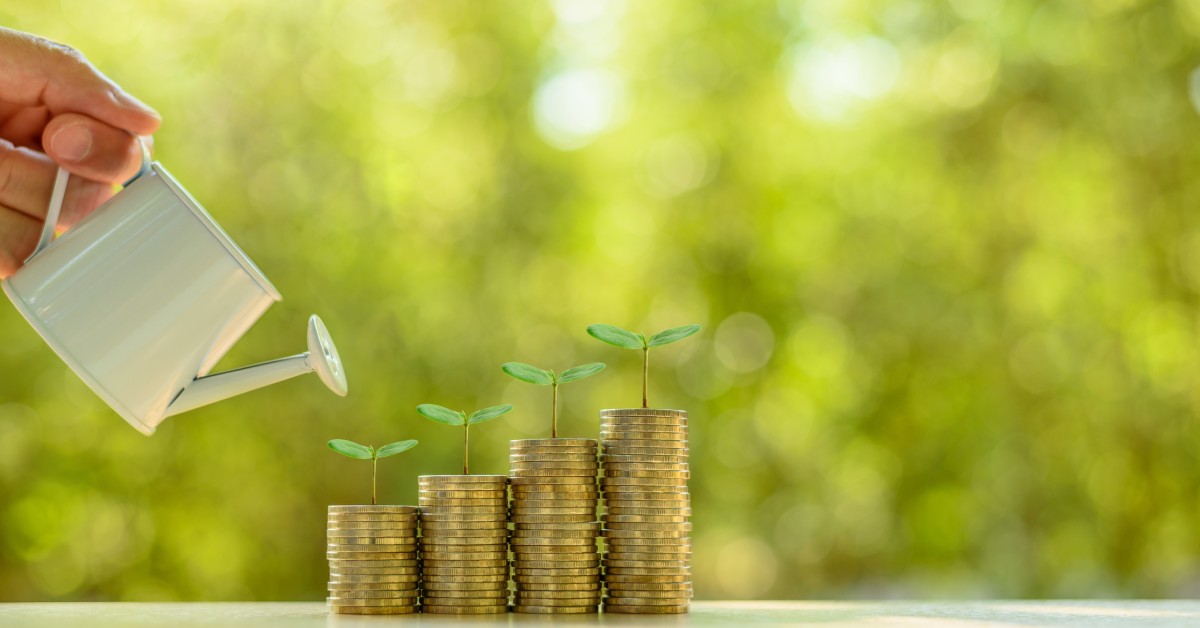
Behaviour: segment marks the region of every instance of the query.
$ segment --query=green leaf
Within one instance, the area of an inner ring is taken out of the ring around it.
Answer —
[[[471,415],[468,421],[468,425],[473,425],[487,421],[496,418],[505,414],[512,410],[513,406],[509,404],[503,404],[482,409],[475,412]]]
[[[603,363],[591,363],[567,369],[558,378],[558,383],[566,383],[582,379],[598,373],[607,366]]]
[[[391,443],[383,446],[378,449],[376,453],[376,458],[383,458],[398,454],[408,450],[416,446],[419,441],[410,439]]]
[[[587,327],[587,333],[593,337],[603,342],[619,347],[629,349],[642,349],[646,346],[643,338],[636,334],[612,325],[602,324],[595,324]]]
[[[419,414],[431,420],[448,425],[457,426],[465,425],[465,414],[434,404],[420,404],[416,409]]]
[[[372,458],[373,450],[369,447],[344,439],[334,439],[327,442],[328,447],[338,453],[352,458],[368,460]]]
[[[648,342],[648,347],[655,347],[673,343],[688,337],[700,331],[702,326],[696,324],[672,328],[653,335]]]
[[[502,370],[507,374],[519,380],[536,385],[551,385],[554,381],[553,374],[549,372],[531,365],[517,362],[509,362],[502,365]]]

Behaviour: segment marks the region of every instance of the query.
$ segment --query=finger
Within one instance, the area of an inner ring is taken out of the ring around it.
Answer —
[[[51,119],[42,135],[41,143],[46,153],[56,162],[75,174],[95,181],[124,182],[136,174],[141,167],[143,157],[141,147],[136,138],[127,132],[81,114],[62,114]]]
[[[3,117],[3,123],[0,123],[0,137],[8,140],[19,146],[40,150],[43,131],[50,117],[48,110],[44,107],[18,107],[9,115]]]
[[[70,112],[82,113],[134,134],[147,135],[157,131],[162,119],[155,111],[128,94],[100,72],[78,51],[42,38],[0,27],[0,73],[0,93],[5,101],[30,106],[46,106],[52,115]]]
[[[38,222],[44,220],[57,167],[47,155],[16,146],[0,139],[0,206],[19,212]],[[80,177],[70,177],[59,226],[66,227],[74,224],[114,194],[112,183],[94,181]]]
[[[17,270],[32,251],[37,242],[41,228],[41,222],[19,212],[0,206],[0,278],[11,276]]]

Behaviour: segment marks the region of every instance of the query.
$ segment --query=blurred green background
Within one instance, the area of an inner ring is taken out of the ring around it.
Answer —
[[[1200,182],[1199,1],[1094,0],[1085,2],[848,0],[591,2],[84,0],[6,0],[0,23],[70,44],[165,116],[156,155],[198,197],[285,294],[222,362],[231,367],[302,351],[306,316],[317,311],[328,323],[349,370],[352,395],[337,399],[308,376],[169,420],[149,439],[129,427],[70,373],[10,306],[0,311],[0,600],[322,600],[325,505],[369,500],[369,465],[339,457],[324,447],[333,436],[377,444],[417,437],[419,448],[380,463],[382,501],[414,504],[417,475],[456,472],[460,433],[417,417],[412,407],[428,401],[466,410],[509,401],[517,411],[473,431],[473,471],[506,473],[507,440],[548,435],[549,391],[504,378],[498,365],[514,359],[556,369],[600,359],[611,369],[564,390],[563,435],[596,437],[598,409],[639,404],[639,356],[588,339],[583,328],[598,321],[648,331],[699,321],[704,334],[653,354],[651,405],[689,409],[692,419],[695,582],[697,598],[1194,596],[1200,594],[1200,515],[1196,409],[1200,401]]]

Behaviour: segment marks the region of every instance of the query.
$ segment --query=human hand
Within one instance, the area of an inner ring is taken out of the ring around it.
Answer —
[[[55,175],[59,165],[72,173],[58,225],[65,228],[81,219],[114,194],[116,184],[130,179],[141,167],[142,151],[136,136],[148,136],[157,130],[162,120],[156,112],[128,94],[92,66],[79,52],[42,38],[0,27],[0,278],[14,274],[36,245],[44,220]]]

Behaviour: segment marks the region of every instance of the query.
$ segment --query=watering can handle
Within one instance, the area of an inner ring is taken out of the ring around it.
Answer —
[[[46,217],[39,241],[33,251],[25,261],[27,263],[48,246],[52,240],[56,229],[62,206],[70,173],[65,169],[60,167],[57,172],[52,191]],[[151,158],[149,150],[144,140],[140,137],[135,136],[141,149],[142,155],[141,166],[136,174],[123,184],[124,188],[150,170]]]

